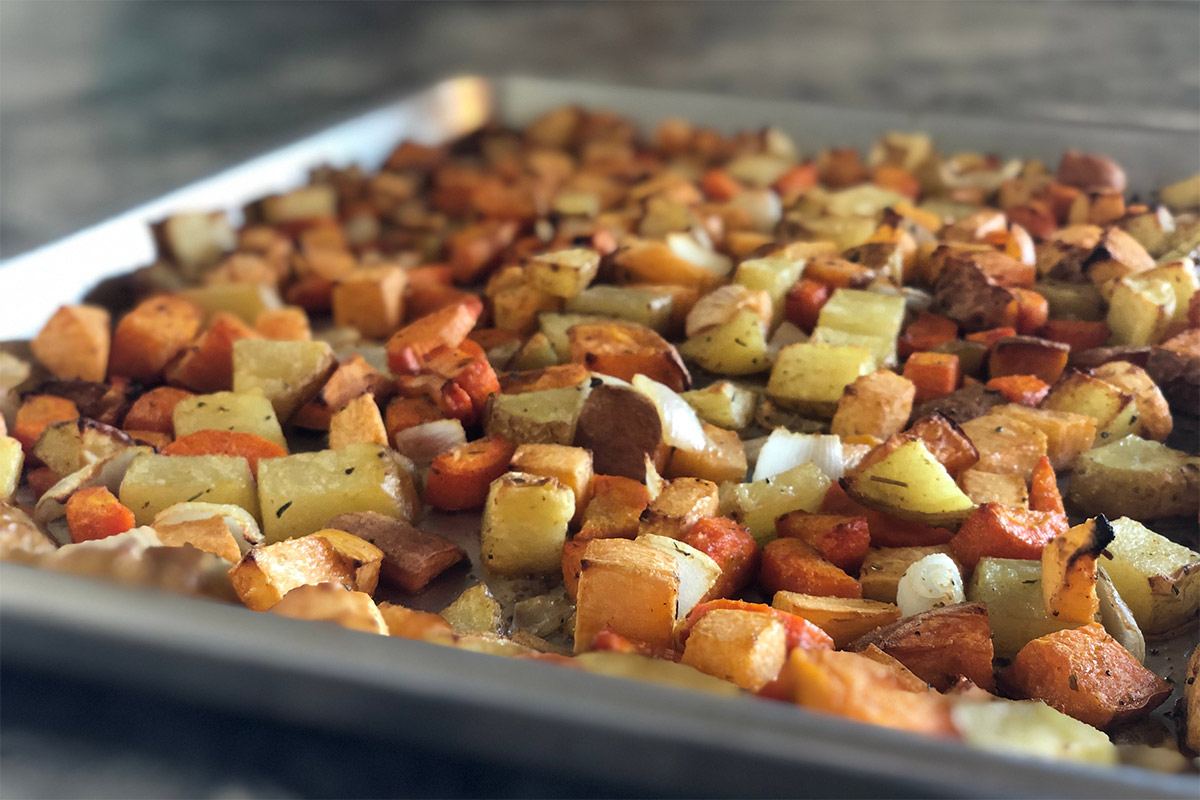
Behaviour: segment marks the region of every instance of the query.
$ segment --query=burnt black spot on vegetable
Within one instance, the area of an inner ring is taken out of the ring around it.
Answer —
[[[293,501],[288,501],[277,509],[275,516],[280,519],[284,513],[293,505]]]
[[[206,493],[202,490],[189,498],[186,502],[191,502],[195,501]]]
[[[1069,686],[1072,691],[1079,691],[1079,687],[1078,678],[1075,673],[1071,673],[1068,680]]]
[[[356,468],[353,467],[345,469],[345,475],[349,475],[353,474]]]

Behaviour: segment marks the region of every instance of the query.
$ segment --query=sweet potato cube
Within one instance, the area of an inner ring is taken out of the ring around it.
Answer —
[[[995,378],[1010,375],[1032,374],[1048,384],[1052,384],[1057,381],[1066,367],[1070,351],[1070,345],[1030,336],[1012,336],[999,339],[990,348],[988,363],[990,377]]]
[[[950,544],[953,557],[968,571],[973,570],[979,559],[986,556],[1019,559],[1040,559],[1043,548],[1049,541],[1067,530],[1067,520],[1061,513],[1036,511],[986,502],[977,508],[964,522]]]
[[[891,604],[896,604],[898,582],[911,565],[925,557],[934,553],[951,554],[949,545],[893,547],[872,547],[866,554],[859,574],[863,598]]]
[[[97,382],[103,381],[107,373],[111,340],[109,313],[102,308],[88,305],[61,306],[51,317],[30,345],[35,356],[54,376],[64,379],[78,379]]]
[[[301,585],[287,592],[282,599],[269,609],[269,613],[291,618],[332,623],[348,629],[381,635],[389,635],[389,628],[381,612],[367,592],[354,591],[333,583]]]
[[[364,540],[380,550],[382,554],[380,573],[383,580],[399,587],[409,593],[419,592],[441,573],[464,559],[466,554],[459,546],[444,538],[421,530],[403,520],[395,519],[375,512],[367,511],[342,514],[328,521],[328,527],[351,534]]]
[[[959,485],[971,500],[978,505],[985,503],[993,503],[1024,508],[1028,507],[1029,495],[1025,481],[1020,475],[1009,473],[1005,474],[988,472],[977,469],[968,469],[959,476]]]
[[[233,383],[233,345],[235,341],[247,338],[259,338],[258,333],[235,315],[225,312],[219,312],[214,315],[208,328],[193,345],[186,350],[179,360],[168,367],[166,376],[169,381],[197,392],[214,392],[231,390]]]
[[[406,272],[398,266],[360,267],[338,280],[332,291],[332,307],[335,325],[354,327],[366,338],[379,340],[386,339],[399,329],[403,319]]]
[[[554,478],[574,493],[576,513],[573,518],[574,523],[582,518],[590,496],[593,477],[592,453],[582,448],[551,444],[521,444],[516,449],[509,464],[512,471]]]
[[[894,604],[859,598],[841,598],[811,595],[788,591],[779,591],[773,597],[772,606],[810,621],[826,632],[833,640],[835,647],[842,648],[864,635],[900,619],[900,609]]]
[[[367,443],[388,446],[388,438],[381,414],[372,394],[368,393],[360,395],[347,403],[342,409],[334,413],[330,421],[329,440],[330,449],[336,450],[352,444]]]
[[[862,596],[862,588],[858,581],[831,563],[801,539],[781,538],[767,544],[763,551],[759,580],[764,589],[771,594],[783,590],[816,595],[854,598]]]
[[[649,503],[649,491],[643,483],[626,477],[607,475],[596,475],[592,484],[592,495],[584,509],[581,528],[576,538],[582,540],[597,538],[633,538],[637,535],[640,518]]]
[[[268,545],[259,545],[251,548],[230,571],[230,579],[238,596],[246,607],[256,611],[266,611],[276,604],[292,589],[305,584],[333,583],[354,587],[355,574],[352,566],[325,537],[313,535]]]
[[[980,453],[976,468],[988,472],[1016,474],[1028,482],[1039,459],[1047,454],[1047,437],[1039,429],[1010,417],[994,414],[989,414],[963,423],[962,429]]]
[[[169,362],[193,340],[199,330],[204,318],[202,310],[188,301],[172,296],[159,296],[142,302],[120,320],[113,335],[109,360],[109,374],[148,382],[157,380]]]
[[[747,528],[728,518],[715,516],[699,519],[680,540],[711,557],[720,568],[721,574],[705,599],[723,598],[733,596],[752,583],[758,572],[762,551]]]
[[[851,644],[850,649],[860,651],[873,644],[902,663],[915,674],[939,691],[945,691],[954,685],[960,676],[965,677],[984,690],[993,691],[995,683],[992,665],[993,656],[992,634],[985,603],[961,603],[956,605],[937,608],[903,619],[865,635]]]
[[[831,424],[831,432],[844,438],[855,436],[870,436],[884,440],[902,430],[910,417],[915,396],[915,387],[909,379],[885,370],[880,370],[856,379],[844,390]]]
[[[655,534],[677,539],[682,538],[700,518],[715,516],[719,510],[717,485],[712,482],[696,478],[678,478],[666,483],[658,497],[650,501],[646,511],[642,514],[637,535]]]
[[[123,424],[126,430],[151,431],[170,436],[174,436],[174,411],[177,404],[182,400],[193,397],[193,393],[172,387],[159,387],[143,394],[134,402],[126,414]]]
[[[399,330],[388,340],[387,349],[388,365],[395,374],[405,372],[414,359],[421,359],[440,346],[457,347],[474,327],[482,311],[482,304],[477,301],[448,306],[411,322]]]
[[[1171,694],[1172,686],[1143,666],[1096,622],[1078,628],[1061,630],[1031,641],[1021,649],[1003,676],[1004,687],[1018,696],[1040,700],[1068,715],[1104,731],[1143,718],[1164,702]]]
[[[581,539],[577,537],[564,543],[561,564],[564,587],[569,598],[574,601],[577,597],[577,590],[582,568],[582,560],[588,541]]]
[[[719,609],[705,614],[691,630],[681,662],[712,676],[727,680],[748,691],[757,691],[776,678],[786,659],[786,635],[783,625],[769,615],[755,612]]]
[[[573,491],[556,479],[511,471],[492,482],[484,508],[480,542],[481,555],[487,568],[498,575],[517,576],[548,573],[560,569],[563,545],[566,539],[568,525],[575,512]]]
[[[667,649],[672,647],[679,583],[674,560],[666,554],[646,544],[624,539],[606,538],[588,541],[581,562],[577,598],[575,649],[576,653],[588,650],[597,634],[607,627],[628,638],[651,646]]]
[[[776,519],[776,530],[781,538],[795,538],[804,541],[837,567],[849,573],[857,572],[870,546],[870,534],[867,517],[820,514],[814,514],[803,511],[793,511]]]

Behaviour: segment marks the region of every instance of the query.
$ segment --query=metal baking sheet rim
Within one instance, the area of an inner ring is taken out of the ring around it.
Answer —
[[[555,765],[610,778],[613,763],[622,764],[622,778],[668,790],[710,794],[795,794],[799,793],[1046,796],[1195,796],[1195,776],[1167,776],[1126,768],[1107,770],[1000,756],[762,702],[725,700],[405,641],[380,639],[87,580],[0,563],[0,660],[109,679],[328,727],[424,741],[482,757],[517,759],[536,767]],[[29,337],[59,304],[79,300],[96,282],[151,262],[154,248],[145,223],[183,209],[227,208],[298,183],[320,162],[377,165],[402,137],[433,140],[466,133],[495,113],[516,124],[549,107],[568,102],[613,108],[646,125],[670,113],[730,130],[774,121],[795,134],[805,149],[839,141],[864,148],[882,129],[928,129],[943,146],[1033,153],[1049,160],[1069,144],[1109,152],[1129,167],[1134,186],[1148,186],[1197,172],[1199,135],[1154,129],[1101,129],[1069,122],[1004,121],[833,108],[819,105],[515,78],[492,81],[470,77],[451,79],[206,179],[60,241],[0,264],[0,340]],[[243,679],[250,668],[260,673],[256,682]]]

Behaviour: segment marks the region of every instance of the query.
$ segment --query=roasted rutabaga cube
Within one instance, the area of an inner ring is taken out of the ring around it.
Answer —
[[[149,525],[160,511],[177,503],[200,502],[236,505],[257,516],[259,507],[253,478],[246,459],[238,456],[213,455],[209,456],[168,456],[145,453],[133,458],[120,485],[119,496],[121,503],[132,511],[138,525]]]
[[[259,462],[258,491],[265,537],[268,543],[320,531],[330,519],[344,513],[359,511],[374,511],[393,518],[412,520],[419,505],[410,463],[387,448],[371,444],[353,444],[340,449],[298,454]]]
[[[500,575],[515,576],[551,573],[560,570],[563,544],[566,539],[568,525],[575,513],[575,498],[571,488],[552,477],[510,472],[493,481],[484,508],[480,543],[482,559],[488,570]]]
[[[665,553],[641,541],[618,539],[595,539],[588,542],[582,557],[578,589],[575,635],[575,653],[590,650],[597,634],[607,627],[627,638],[664,649],[672,647],[679,589],[679,580],[674,559]]]
[[[800,343],[784,347],[778,354],[767,385],[767,395],[779,404],[807,414],[830,418],[834,415],[845,388],[860,376],[874,370],[873,356],[867,349],[855,346],[839,346],[808,343]]]
[[[286,442],[274,408],[268,398],[258,393],[217,392],[212,394],[183,398],[174,406],[173,416],[175,435],[181,437],[202,430],[235,431],[257,435],[286,449]]]

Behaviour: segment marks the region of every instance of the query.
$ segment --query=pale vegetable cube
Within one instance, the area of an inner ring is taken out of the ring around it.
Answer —
[[[484,583],[479,583],[467,589],[446,608],[441,612],[441,616],[459,633],[485,633],[496,634],[500,632],[503,620],[501,606]]]
[[[831,433],[842,437],[869,436],[882,441],[901,430],[907,425],[912,409],[916,389],[911,381],[891,371],[880,370],[858,378],[846,387],[839,401],[831,425]]]
[[[770,615],[756,612],[725,609],[718,609],[709,612],[699,619],[690,632],[681,662],[712,676],[721,678],[749,691],[757,691],[776,678],[786,659],[786,632],[782,624]]]
[[[286,422],[301,405],[311,399],[322,387],[337,365],[332,349],[328,343],[321,341],[276,341],[261,339],[243,339],[235,342],[233,349],[234,391],[239,394],[260,391],[270,400],[280,420]]]
[[[1075,624],[1054,618],[1045,607],[1042,584],[1042,569],[1040,561],[984,557],[978,563],[967,586],[966,597],[970,602],[986,602],[989,612],[989,620],[993,630],[993,647],[997,657],[1011,658],[1030,641],[1062,629],[1076,627]]]
[[[149,525],[160,511],[178,503],[201,501],[209,503],[236,505],[257,516],[260,511],[253,478],[245,458],[225,455],[195,456],[167,456],[144,453],[132,459],[120,485],[119,496],[120,502],[132,511],[139,525]]]
[[[1200,554],[1169,540],[1131,519],[1123,517],[1111,522],[1115,537],[1107,548],[1112,560],[1104,559],[1102,563],[1121,597],[1129,607],[1140,628],[1147,634],[1164,634],[1194,621],[1200,602]]]
[[[600,262],[600,255],[593,250],[579,248],[539,254],[531,259],[525,271],[526,280],[533,286],[544,292],[558,297],[569,298],[575,297],[585,290],[597,274]]]
[[[1200,206],[1200,172],[1190,177],[1159,189],[1159,199],[1174,212],[1194,209]]]
[[[593,476],[593,461],[591,452],[583,448],[553,444],[526,443],[518,446],[510,462],[510,470],[556,479],[573,492],[575,503],[575,522],[579,518],[590,496]]]
[[[388,635],[388,627],[379,609],[368,593],[357,591],[347,591],[344,587],[328,583],[313,585],[302,585],[291,590],[277,603],[269,609],[270,613],[290,618],[333,623],[348,629],[381,635]]]
[[[332,583],[356,589],[353,568],[326,538],[318,536],[306,536],[298,539],[253,547],[229,572],[230,579],[238,596],[246,607],[256,611],[266,611],[280,601],[284,595],[299,586],[309,584]]]
[[[1139,281],[1158,282],[1170,286],[1175,296],[1174,312],[1171,319],[1173,325],[1186,324],[1188,311],[1193,295],[1200,290],[1200,277],[1198,277],[1195,264],[1191,258],[1184,258],[1167,263],[1137,275]]]
[[[389,517],[411,521],[419,505],[409,463],[386,448],[370,444],[353,444],[340,449],[297,454],[280,458],[260,460],[258,471],[258,495],[262,510],[263,531],[269,543],[312,533],[323,529],[328,521],[340,514],[361,511],[374,511]]]
[[[484,507],[480,541],[481,557],[488,570],[498,575],[519,576],[551,573],[561,568],[563,545],[566,539],[568,525],[575,513],[575,501],[573,491],[554,478],[515,472],[510,472],[493,481]]]
[[[1162,341],[1175,314],[1176,294],[1171,284],[1161,281],[1147,281],[1130,278],[1124,278],[1116,282],[1113,288],[1106,322],[1111,332],[1110,343],[1118,345],[1141,346],[1158,343]]]
[[[934,554],[951,555],[948,545],[903,547],[871,548],[865,557],[859,576],[864,598],[890,604],[896,604],[899,581],[911,565],[928,556]]]
[[[830,484],[830,478],[813,463],[805,463],[772,477],[749,483],[734,484],[722,493],[721,511],[731,516],[747,527],[754,538],[762,545],[776,537],[775,521],[780,515],[798,510],[814,512],[819,509]]]
[[[1017,701],[993,700],[957,702],[952,708],[952,721],[968,746],[990,751],[1021,756],[1029,756],[1107,765],[1118,764],[1118,750],[1106,734],[1037,700]]]
[[[332,183],[324,184],[312,184],[281,194],[266,197],[261,202],[261,209],[264,220],[273,224],[306,220],[313,218],[329,218],[337,216],[337,191]]]
[[[23,449],[16,439],[6,436],[0,436],[0,501],[10,501],[16,490],[20,480],[24,457]]]
[[[718,381],[702,389],[685,392],[680,395],[697,413],[702,420],[718,427],[733,430],[740,430],[749,426],[753,419],[758,396],[752,391],[728,381]]]
[[[282,302],[276,290],[272,287],[259,283],[235,282],[233,283],[220,283],[188,289],[180,292],[180,296],[204,310],[208,316],[221,312],[232,313],[248,325],[254,326],[262,313],[282,308]]]
[[[232,392],[220,392],[212,394],[185,398],[174,406],[173,419],[175,434],[180,437],[202,430],[233,431],[257,435],[286,449],[287,444],[274,408],[266,397],[258,393],[239,394]]]
[[[902,445],[880,461],[871,465],[850,480],[847,490],[851,497],[866,506],[912,521],[934,526],[946,525],[961,522],[975,507],[973,502],[956,484],[945,468],[929,451],[921,440],[914,440]]]
[[[759,316],[751,310],[738,311],[728,322],[701,331],[678,346],[680,355],[713,373],[736,376],[754,374],[769,369],[770,363],[764,326]]]
[[[834,640],[835,647],[842,648],[864,635],[900,619],[900,611],[896,604],[869,599],[816,596],[781,590],[774,595],[771,606],[805,619],[821,628]]]
[[[802,276],[806,262],[802,257],[796,259],[776,256],[744,261],[737,266],[732,282],[753,289],[766,291],[770,297],[773,311],[773,326],[782,321],[786,295]]]
[[[602,538],[589,540],[582,556],[578,588],[575,634],[575,653],[590,650],[597,634],[607,626],[621,635],[654,647],[668,648],[672,646],[678,598],[679,582],[674,558],[644,543],[620,538]]]
[[[235,242],[235,232],[225,212],[185,212],[174,214],[155,226],[156,239],[171,257],[189,275],[194,275],[202,269],[213,266],[226,251],[233,249]]]
[[[887,368],[895,368],[897,364],[895,340],[885,337],[847,331],[819,325],[814,330],[810,342],[814,344],[821,344],[835,346],[851,346],[864,348],[872,354],[872,369]]]
[[[874,370],[873,357],[869,350],[855,346],[838,346],[807,343],[800,343],[784,347],[778,354],[767,385],[767,394],[775,402],[803,413],[826,418],[832,417],[846,387],[859,377]]]
[[[690,545],[671,537],[652,534],[639,534],[635,541],[647,544],[665,553],[674,559],[679,580],[677,611],[677,619],[683,619],[707,595],[721,575],[721,568],[710,556]]]
[[[986,472],[1017,475],[1024,481],[1028,480],[1041,457],[1047,454],[1047,436],[1037,428],[1015,419],[997,414],[989,414],[967,421],[960,426],[977,450],[980,457],[974,468]]]
[[[407,283],[407,273],[398,266],[359,267],[337,281],[332,291],[332,308],[335,325],[354,327],[366,338],[380,340],[388,338],[400,327],[404,317],[404,294]]]
[[[121,431],[108,425],[84,418],[51,424],[45,429],[34,444],[32,455],[60,476],[70,475],[88,465],[135,446],[133,439]]]
[[[387,433],[382,416],[372,394],[366,393],[355,398],[331,416],[329,432],[329,448],[335,450],[354,444],[364,443],[382,445],[388,445]]]
[[[580,386],[510,394],[493,395],[490,401],[485,422],[485,429],[489,435],[498,435],[513,443],[538,443],[571,445],[575,438],[577,422],[590,390],[589,384],[585,383]]]
[[[666,333],[672,320],[673,297],[670,293],[652,289],[603,285],[590,288],[567,300],[565,310],[570,313],[595,315],[625,320],[639,324],[661,333]]]
[[[902,296],[854,289],[840,288],[835,290],[821,309],[818,319],[818,327],[882,338],[893,344],[901,329],[905,314],[905,301]]]

